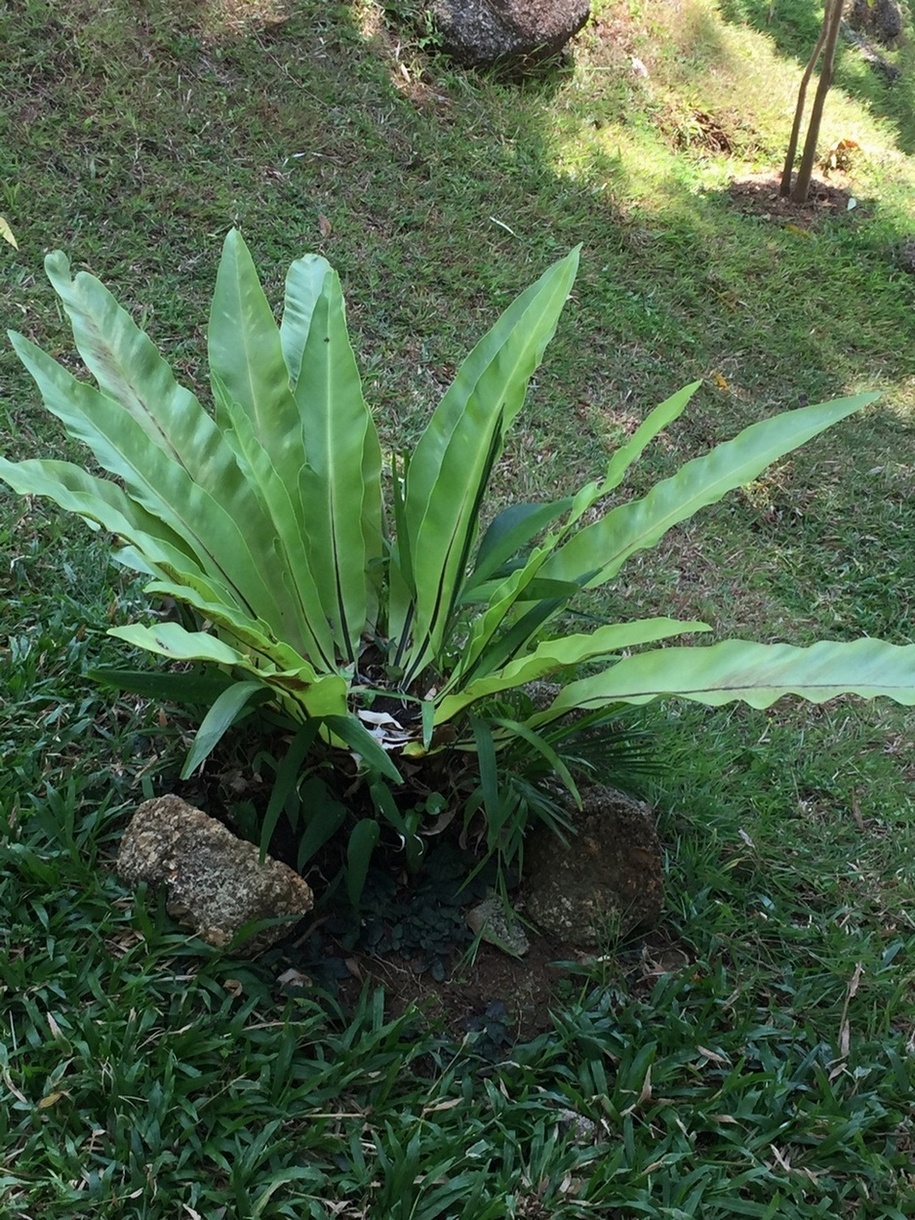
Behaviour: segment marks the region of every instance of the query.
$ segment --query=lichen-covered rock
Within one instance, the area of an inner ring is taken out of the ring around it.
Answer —
[[[445,50],[456,59],[471,67],[503,62],[530,62],[555,56],[584,25],[590,14],[590,0],[432,0],[430,8]]]
[[[545,930],[569,944],[583,948],[594,948],[615,932],[624,934],[638,926],[656,922],[662,910],[663,894],[661,847],[649,806],[612,789],[596,786],[582,790],[583,809],[575,815],[576,832],[567,850],[545,829],[535,832],[525,846],[525,877],[523,890],[526,915]]]
[[[144,802],[136,811],[122,839],[116,865],[119,877],[132,888],[143,882],[156,889],[165,887],[169,915],[217,948],[228,944],[243,926],[250,922],[305,915],[313,905],[313,893],[305,881],[289,867],[267,856],[261,865],[257,847],[234,836],[224,825],[172,794]],[[289,922],[261,930],[244,942],[244,950],[254,957],[287,934]]]

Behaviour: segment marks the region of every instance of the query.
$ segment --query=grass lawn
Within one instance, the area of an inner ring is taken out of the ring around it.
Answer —
[[[599,0],[570,65],[519,85],[460,71],[387,22],[381,4],[287,0],[7,1],[0,11],[0,207],[20,246],[0,245],[0,320],[72,364],[72,344],[40,265],[53,247],[101,277],[193,385],[201,378],[208,304],[224,232],[240,225],[275,301],[289,261],[314,249],[340,270],[367,392],[386,444],[410,444],[456,363],[510,299],[571,246],[583,242],[582,273],[495,480],[501,498],[537,499],[584,483],[654,404],[694,378],[704,387],[632,480],[635,489],[772,411],[864,389],[881,389],[882,399],[668,538],[588,608],[603,615],[701,617],[723,635],[803,642],[870,635],[911,644],[915,619],[915,281],[900,252],[915,236],[915,42],[888,53],[902,73],[891,87],[845,45],[826,111],[821,148],[854,141],[849,168],[831,177],[857,205],[801,224],[737,205],[728,183],[780,167],[798,81],[818,20],[801,0]],[[281,985],[278,954],[254,964],[215,954],[178,931],[155,900],[126,893],[110,866],[131,809],[177,774],[192,726],[177,712],[99,690],[86,668],[121,658],[106,627],[144,617],[144,596],[82,525],[0,490],[0,1214],[13,1220],[358,1217],[398,1220],[576,1217],[909,1219],[915,1212],[915,733],[911,712],[850,701],[809,709],[784,700],[768,712],[672,705],[645,714],[668,768],[653,788],[668,856],[664,925],[576,966],[556,1000],[551,1031],[493,1046],[481,1029],[457,1043],[416,1011],[394,1016],[383,991],[367,985],[358,1003]],[[0,348],[0,451],[9,457],[76,455],[49,419],[9,346]]]

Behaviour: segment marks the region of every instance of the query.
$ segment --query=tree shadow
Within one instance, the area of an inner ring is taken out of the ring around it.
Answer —
[[[638,83],[624,54],[580,82],[556,64],[519,84],[487,79],[416,52],[377,19],[375,6],[329,6],[294,0],[258,19],[238,0],[158,1],[139,12],[129,0],[115,0],[88,22],[75,5],[47,9],[39,24],[27,0],[14,0],[6,23],[18,26],[0,51],[11,104],[0,159],[3,180],[20,183],[30,206],[10,216],[21,242],[21,254],[0,267],[0,305],[11,322],[25,309],[34,331],[71,350],[37,268],[41,250],[61,246],[111,284],[190,379],[203,385],[204,326],[221,237],[233,223],[243,227],[275,303],[288,262],[310,249],[324,253],[338,269],[347,289],[353,334],[383,433],[390,443],[408,444],[459,360],[503,308],[556,258],[584,242],[580,279],[539,383],[541,407],[525,416],[501,474],[521,498],[552,482],[564,487],[592,474],[634,419],[685,381],[717,373],[734,391],[699,399],[694,424],[681,424],[684,443],[702,442],[722,408],[735,426],[774,406],[826,397],[867,374],[909,370],[904,353],[863,352],[860,328],[848,310],[850,264],[887,259],[881,236],[862,239],[844,218],[814,242],[745,215],[674,168],[701,165],[701,150],[686,152],[628,117]],[[694,65],[731,54],[708,16],[689,35]],[[901,327],[911,305],[910,283],[900,275],[881,306]],[[776,320],[754,295],[769,300],[774,279],[784,286],[785,314]],[[628,167],[642,157],[650,168],[650,191],[632,180]],[[7,350],[0,371],[30,394]],[[38,74],[38,44],[53,70]]]

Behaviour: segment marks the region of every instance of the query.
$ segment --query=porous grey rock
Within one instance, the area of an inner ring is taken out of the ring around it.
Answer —
[[[465,917],[467,925],[474,934],[512,956],[521,958],[529,951],[529,942],[521,924],[514,912],[506,906],[502,898],[495,893],[491,893],[467,912]]]
[[[225,826],[175,795],[168,795],[147,801],[138,807],[121,841],[116,868],[121,879],[133,888],[145,881],[153,889],[166,888],[168,911],[176,920],[210,944],[221,947],[229,943],[245,924],[280,917],[301,917],[313,906],[313,894],[307,883],[289,867],[266,856],[261,865],[257,847],[234,836]],[[254,957],[287,934],[289,922],[258,931],[244,942],[244,951]]]
[[[461,63],[471,66],[482,66],[497,63],[529,63],[555,56],[584,25],[590,14],[590,0],[450,0],[432,0],[429,7],[442,40],[443,49]]]
[[[663,902],[662,853],[650,806],[610,788],[597,785],[582,790],[583,809],[574,815],[576,832],[566,849],[545,827],[532,834],[525,846],[524,913],[546,931],[573,946],[588,949],[600,946],[613,933],[625,934],[638,926],[653,923],[659,919]]]

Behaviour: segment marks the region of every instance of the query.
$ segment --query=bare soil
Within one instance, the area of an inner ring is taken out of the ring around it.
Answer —
[[[357,951],[346,957],[347,977],[340,979],[336,994],[344,1006],[354,1005],[366,983],[384,989],[386,1018],[394,1019],[414,1009],[457,1043],[476,1034],[490,1054],[530,1040],[554,1027],[551,1014],[565,1008],[603,972],[606,983],[616,982],[630,994],[650,991],[659,976],[694,969],[693,959],[684,946],[673,939],[663,925],[633,936],[623,946],[614,946],[606,956],[588,955],[529,929],[530,950],[523,958],[515,958],[488,944],[481,943],[474,954],[456,952],[450,971],[438,982],[418,958],[397,954],[376,955]]]
[[[846,216],[850,219],[866,214],[857,203],[849,209],[849,203],[854,197],[849,185],[836,177],[832,182],[819,177],[812,180],[807,202],[799,204],[779,194],[780,174],[766,173],[753,175],[731,182],[726,189],[730,198],[740,212],[760,219],[789,224],[804,230],[813,230],[825,219]]]
[[[385,989],[387,1018],[395,1018],[415,1007],[457,1042],[474,1033],[488,1034],[491,1041],[498,1041],[504,1027],[504,1045],[526,1041],[551,1028],[551,1014],[569,994],[559,985],[564,980],[567,989],[573,981],[566,963],[578,955],[545,937],[529,933],[530,949],[523,958],[515,958],[489,944],[480,943],[475,954],[457,958],[451,973],[438,983],[428,971],[417,972],[417,963],[402,956],[375,957],[360,953],[352,960],[358,974],[341,989],[343,997],[355,1000],[366,978]]]

